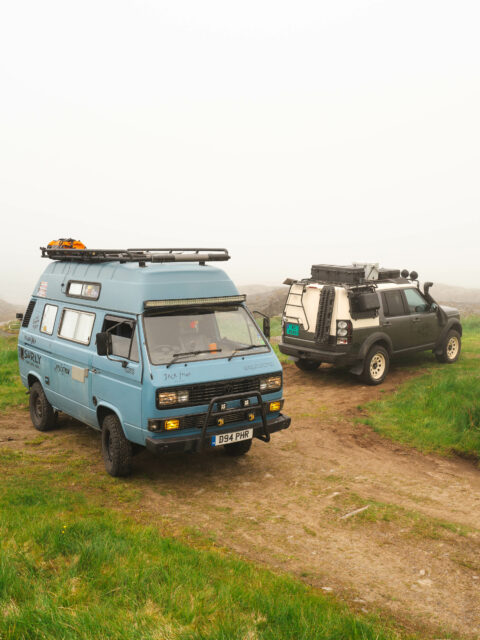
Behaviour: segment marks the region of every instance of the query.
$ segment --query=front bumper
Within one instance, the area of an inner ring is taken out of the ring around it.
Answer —
[[[226,432],[226,428],[209,428],[204,438],[201,432],[193,434],[178,435],[165,437],[166,436],[154,438],[149,436],[146,440],[145,445],[148,450],[156,454],[190,452],[197,452],[214,448],[211,444],[211,437]],[[291,422],[291,417],[281,414],[275,418],[267,419],[268,434],[288,428]],[[248,423],[244,425],[233,427],[227,430],[230,434],[247,429],[253,428],[253,438],[264,439],[264,427],[262,423],[253,425]]]
[[[292,356],[299,359],[305,359],[317,362],[322,362],[343,365],[355,364],[359,359],[358,354],[352,354],[351,352],[342,350],[329,350],[315,349],[307,347],[288,344],[281,342],[279,345],[279,350],[286,355]]]

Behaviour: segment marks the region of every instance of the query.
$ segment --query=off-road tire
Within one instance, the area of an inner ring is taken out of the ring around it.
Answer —
[[[102,425],[102,452],[106,470],[112,477],[120,477],[127,476],[131,473],[133,453],[132,443],[126,439],[122,427],[118,418],[115,414],[108,414],[104,419]]]
[[[390,360],[388,352],[385,348],[379,345],[373,345],[364,360],[364,367],[360,377],[363,382],[370,385],[379,385],[384,381],[388,373]]]
[[[305,359],[300,359],[295,361],[295,365],[301,370],[304,371],[313,371],[317,369],[321,364],[321,362]]]
[[[450,330],[446,336],[440,352],[435,353],[436,358],[440,363],[452,364],[458,360],[461,350],[461,335],[455,330]]]
[[[29,404],[31,420],[36,429],[43,432],[48,431],[54,428],[56,423],[56,418],[54,409],[48,400],[41,384],[38,381],[33,383],[30,389]]]
[[[224,445],[225,453],[232,457],[236,457],[244,455],[250,450],[252,443],[252,439],[251,439]]]

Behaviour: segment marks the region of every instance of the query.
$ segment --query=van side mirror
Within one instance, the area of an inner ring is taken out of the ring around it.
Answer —
[[[15,316],[17,320],[21,321],[23,320],[24,314],[22,313],[16,313],[16,316]]]
[[[269,339],[270,339],[270,331],[271,333],[270,325],[270,318],[266,317],[264,317],[263,322],[263,332],[266,338]]]
[[[111,333],[107,332],[96,333],[96,340],[97,354],[100,356],[108,356],[112,351],[112,342]]]

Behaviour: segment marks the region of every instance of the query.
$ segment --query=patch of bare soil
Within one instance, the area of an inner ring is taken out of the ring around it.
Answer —
[[[153,524],[167,517],[182,526],[192,526],[213,537],[217,543],[253,560],[293,574],[348,601],[356,608],[369,611],[379,608],[431,637],[438,637],[439,628],[473,638],[480,636],[480,470],[468,461],[427,456],[383,439],[367,427],[354,423],[361,404],[394,391],[410,372],[394,367],[382,388],[362,386],[349,376],[323,365],[316,373],[302,373],[289,364],[285,368],[285,412],[292,416],[291,429],[273,435],[270,445],[255,441],[249,454],[239,459],[228,458],[221,450],[202,454],[155,458],[146,451],[135,458],[135,473],[128,481],[141,492],[140,508]],[[99,435],[70,419],[60,419],[60,427],[34,445],[37,435],[24,411],[0,417],[0,446],[51,452],[59,448],[90,459],[95,470],[103,474]]]

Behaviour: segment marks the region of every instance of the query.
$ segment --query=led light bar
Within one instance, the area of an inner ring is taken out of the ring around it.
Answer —
[[[229,296],[205,298],[179,299],[157,300],[149,300],[144,302],[144,308],[153,308],[175,306],[186,306],[225,303],[241,303],[246,301],[246,295],[237,295],[235,296]]]

